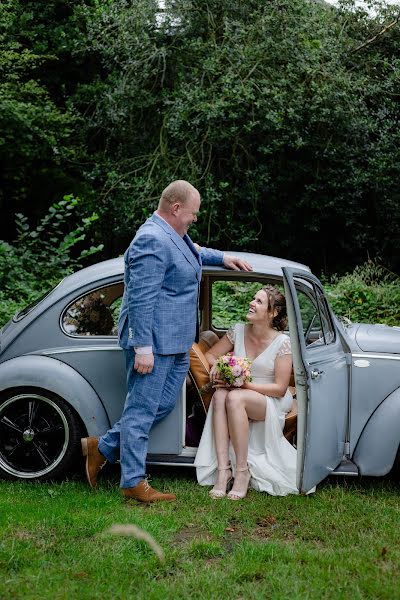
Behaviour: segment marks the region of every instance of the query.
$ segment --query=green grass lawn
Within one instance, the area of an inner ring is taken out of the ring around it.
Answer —
[[[196,485],[192,470],[173,470],[153,471],[153,486],[177,492],[177,503],[146,506],[123,503],[118,491],[118,471],[114,469],[104,475],[98,493],[92,493],[81,479],[55,484],[0,482],[0,596],[2,600],[43,598],[62,599],[188,599],[225,598],[235,600],[253,598],[391,598],[400,598],[400,530],[399,481],[393,478],[346,480],[331,480],[319,486],[315,496],[276,498],[252,491],[243,502],[213,501],[207,496],[207,489]],[[104,531],[114,524],[135,524],[151,534],[165,552],[165,561],[161,563],[146,542],[130,537],[104,535]]]

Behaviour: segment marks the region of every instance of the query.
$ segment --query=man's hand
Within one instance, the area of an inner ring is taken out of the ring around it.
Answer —
[[[234,270],[252,271],[253,270],[252,266],[248,262],[236,257],[229,255],[225,254],[223,263],[225,267]]]
[[[151,373],[153,369],[154,363],[154,357],[153,353],[145,354],[137,354],[136,352],[135,359],[134,368],[138,373],[143,375]]]

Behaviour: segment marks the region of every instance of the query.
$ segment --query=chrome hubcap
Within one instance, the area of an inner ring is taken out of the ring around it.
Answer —
[[[22,393],[7,399],[0,407],[0,468],[4,471],[19,478],[36,478],[51,473],[64,457],[68,447],[70,434],[68,422],[63,412],[55,401],[48,397],[33,393]]]
[[[28,428],[23,433],[23,438],[24,442],[32,442],[34,438],[35,434],[35,433],[32,429]]]

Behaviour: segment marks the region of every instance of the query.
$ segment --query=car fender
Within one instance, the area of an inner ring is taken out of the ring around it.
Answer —
[[[34,355],[24,355],[6,361],[0,365],[0,393],[12,388],[34,387],[50,391],[58,395],[73,407],[82,420],[89,436],[97,436],[103,434],[110,426],[108,417],[99,397],[89,383],[76,371],[70,366],[54,358]]]
[[[400,387],[393,392],[378,406],[369,419],[362,432],[357,443],[352,459],[359,469],[360,475],[366,475],[379,476],[387,474],[393,466],[399,448],[400,440]]]

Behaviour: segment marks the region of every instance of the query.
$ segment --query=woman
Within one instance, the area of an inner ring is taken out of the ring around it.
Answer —
[[[249,484],[256,490],[265,491],[273,495],[285,495],[298,492],[296,485],[296,451],[282,434],[286,413],[290,411],[292,404],[292,397],[288,390],[292,367],[290,338],[282,332],[287,324],[286,304],[283,296],[276,287],[268,286],[258,291],[250,303],[247,319],[248,324],[236,324],[206,353],[206,357],[212,367],[210,376],[216,388],[210,407],[195,461],[198,481],[202,485],[215,484],[209,495],[215,499],[225,497],[235,475],[234,484],[228,495],[228,499],[239,500],[246,496]],[[217,373],[214,365],[218,357],[232,350],[235,355],[249,358],[252,362],[252,381],[239,388],[230,388],[223,382],[217,379]]]

